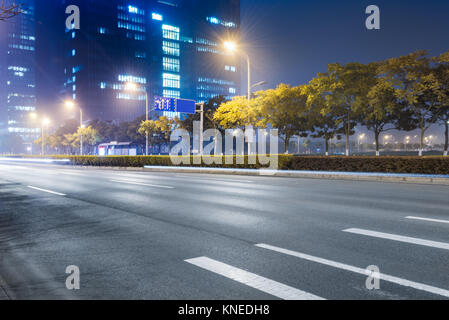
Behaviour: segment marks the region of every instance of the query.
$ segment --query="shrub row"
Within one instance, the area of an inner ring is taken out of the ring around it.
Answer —
[[[50,158],[56,160],[69,159],[71,165],[87,166],[110,167],[132,167],[155,166],[174,166],[174,165],[170,156],[108,156],[104,157],[92,156],[70,156],[59,155],[55,156],[45,156],[46,159]],[[213,164],[209,165],[203,162],[200,164],[195,164],[195,160],[200,160],[199,157],[190,156],[190,164],[186,163],[178,166],[206,167],[258,169],[269,166],[260,164],[258,160],[256,164],[249,164],[249,157],[245,155],[246,156],[225,156],[221,157],[221,163],[223,164]],[[285,167],[292,157],[291,155],[278,155],[279,168]],[[36,156],[19,156],[23,158],[36,158]],[[231,159],[233,164],[227,164],[225,163]],[[216,159],[220,157],[216,157],[210,156],[209,159]],[[238,163],[243,162],[243,164]]]
[[[279,170],[286,170],[327,171],[350,172],[373,172],[396,173],[433,174],[449,174],[449,157],[436,156],[422,157],[382,156],[384,157],[358,156],[345,157],[341,156],[332,156],[328,157],[320,156],[301,156],[279,155]],[[67,159],[71,160],[71,165],[90,166],[107,167],[132,167],[155,166],[174,166],[169,156],[110,156],[106,157],[88,156],[64,156],[52,156],[49,158],[58,159]],[[233,156],[233,165],[225,164],[225,157],[223,157],[221,165],[194,164],[194,158],[192,155],[190,164],[184,164],[181,166],[211,167],[228,168],[238,168],[259,169],[265,167],[259,163],[255,164],[248,164],[248,156]],[[243,160],[245,164],[236,164],[238,159]]]
[[[283,170],[290,170],[326,171],[351,172],[400,173],[423,174],[449,174],[449,157],[438,156],[424,157],[406,157],[396,156],[374,157],[359,157],[345,157],[339,156],[337,157],[292,157]]]

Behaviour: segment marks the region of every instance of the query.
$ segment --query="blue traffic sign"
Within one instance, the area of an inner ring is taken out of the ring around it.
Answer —
[[[155,111],[172,112],[191,114],[195,114],[195,109],[196,103],[192,100],[180,99],[160,97],[155,97],[154,102],[154,107]]]

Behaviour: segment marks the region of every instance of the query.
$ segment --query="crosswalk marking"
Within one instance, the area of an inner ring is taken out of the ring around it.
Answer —
[[[384,233],[368,230],[353,228],[342,230],[345,232],[362,235],[379,238],[397,241],[407,243],[415,244],[425,246],[442,249],[449,250],[449,243],[438,242],[417,238],[403,236],[392,234]]]
[[[264,277],[258,275],[226,264],[206,257],[200,257],[198,258],[185,260],[186,262],[212,272],[259,290],[279,298],[286,300],[325,300],[325,299],[309,293],[286,285]]]
[[[435,219],[419,217],[411,216],[407,216],[406,219],[418,220],[431,222],[442,223],[449,224],[449,220],[445,220]]]
[[[365,269],[321,258],[290,250],[277,247],[266,244],[256,244],[256,246],[262,248],[284,254],[296,257],[302,259],[321,264],[344,270],[368,276],[371,274]],[[402,286],[409,287],[419,290],[442,296],[449,298],[449,290],[447,290],[432,286],[416,282],[411,281],[397,277],[380,273],[380,280],[381,280],[397,284]]]

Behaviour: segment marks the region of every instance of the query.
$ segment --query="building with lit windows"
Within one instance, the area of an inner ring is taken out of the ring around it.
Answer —
[[[30,114],[36,110],[35,75],[35,41],[36,43],[35,31],[34,0],[22,0],[22,14],[1,23],[0,28],[0,132],[3,134],[7,133],[20,135],[23,140],[29,142],[34,140],[40,135],[39,125],[32,121]],[[14,1],[5,1],[6,6]]]
[[[65,30],[64,39],[63,85],[61,93],[61,100],[72,99],[83,109],[87,119],[94,119],[118,121],[129,121],[145,114],[145,91],[147,91],[151,108],[155,96],[191,99],[200,102],[221,95],[231,98],[240,92],[240,58],[226,53],[221,44],[229,37],[239,38],[240,0],[169,0],[165,1],[129,0],[63,1],[61,5],[79,5],[81,13],[81,30]],[[137,85],[135,91],[128,91],[125,86],[130,81]]]

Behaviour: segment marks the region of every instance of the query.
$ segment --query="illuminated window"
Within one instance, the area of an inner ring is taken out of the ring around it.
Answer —
[[[159,21],[163,21],[163,16],[160,14],[156,13],[152,13],[152,19],[155,20]]]
[[[163,52],[165,55],[180,56],[180,49],[179,43],[176,43],[167,41],[163,41]]]
[[[227,28],[235,28],[237,27],[236,23],[230,21],[226,21],[219,19],[215,17],[207,17],[206,20],[212,24],[221,25]]]
[[[180,72],[180,61],[181,60],[167,57],[164,57],[163,60],[163,65],[164,71],[175,72]]]
[[[220,20],[214,17],[209,17],[207,18],[210,23],[216,24],[220,24]]]
[[[172,26],[168,25],[164,25],[162,26],[163,32],[163,38],[172,40],[176,40],[179,41],[180,39],[180,29],[177,27]]]
[[[163,92],[163,97],[169,98],[173,98],[178,99],[180,98],[180,91],[172,90],[168,90],[164,89]]]
[[[118,76],[118,80],[121,82],[129,82],[141,84],[146,84],[147,82],[146,78],[142,77],[139,77],[131,75],[122,75],[122,74]]]
[[[72,69],[72,73],[74,74],[80,71],[81,69],[81,67],[79,66],[74,67]]]
[[[146,58],[146,52],[141,52],[137,51],[139,52],[135,52],[135,57],[138,58],[144,58],[142,59]]]
[[[164,73],[163,76],[163,87],[170,88],[180,89],[180,75]]]
[[[136,15],[139,11],[140,10],[136,7],[130,5],[129,7],[128,5],[128,11],[131,13],[136,13]]]

